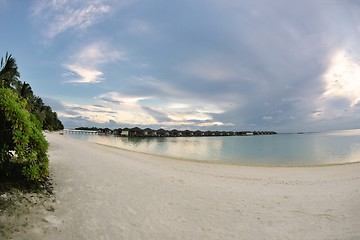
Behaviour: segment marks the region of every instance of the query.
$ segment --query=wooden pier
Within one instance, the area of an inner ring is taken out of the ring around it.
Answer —
[[[86,130],[78,130],[68,129],[64,129],[63,132],[66,133],[71,133],[86,134],[96,134],[100,133],[98,131]]]

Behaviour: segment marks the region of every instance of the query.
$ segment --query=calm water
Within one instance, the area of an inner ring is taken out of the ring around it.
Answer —
[[[98,135],[65,133],[65,135],[84,140],[103,144],[134,151],[186,159],[246,165],[288,166],[338,164],[354,162],[360,161],[360,130],[352,130],[350,131],[343,131],[323,133],[305,134],[285,134],[254,136],[203,137],[152,138],[137,138],[119,137]]]

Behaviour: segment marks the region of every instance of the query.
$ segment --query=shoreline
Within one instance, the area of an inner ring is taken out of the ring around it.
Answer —
[[[46,137],[49,142],[50,170],[56,201],[51,205],[55,208],[47,222],[43,222],[43,229],[53,229],[35,232],[30,238],[28,234],[16,233],[19,239],[62,239],[152,239],[156,240],[179,239],[265,239],[269,240],[302,239],[330,240],[341,239],[360,239],[360,163],[352,164],[316,167],[264,167],[218,164],[178,160],[168,157],[145,154],[65,137],[56,133],[47,133]]]
[[[346,165],[356,164],[360,164],[360,160],[355,162],[333,163],[323,164],[319,164],[305,165],[307,164],[301,165],[271,165],[251,164],[247,164],[231,162],[222,162],[214,160],[197,159],[185,158],[168,155],[164,155],[153,153],[138,151],[121,147],[119,146],[110,145],[102,143],[88,141],[86,140],[82,140],[80,141],[90,142],[101,146],[118,149],[122,151],[126,151],[136,153],[143,154],[155,157],[158,157],[167,158],[180,161],[195,162],[199,163],[212,164],[227,165],[245,167],[253,167],[276,168],[301,168],[322,167],[326,167]],[[68,138],[79,140],[79,139],[74,138],[70,137]],[[69,137],[65,135],[64,135],[64,137]]]
[[[213,160],[204,160],[187,158],[183,158],[174,156],[166,155],[162,155],[153,153],[149,153],[138,151],[133,150],[105,144],[95,142],[91,142],[93,143],[101,146],[118,149],[122,151],[128,151],[134,153],[142,154],[151,156],[156,157],[172,159],[176,161],[182,161],[200,163],[209,164],[222,165],[226,165],[244,167],[248,167],[275,168],[310,168],[314,167],[316,168],[321,167],[325,167],[340,166],[345,165],[360,164],[360,160],[355,162],[333,163],[325,164],[303,165],[271,165],[249,164],[245,164],[226,162],[221,162]],[[85,140],[80,140],[83,141]]]

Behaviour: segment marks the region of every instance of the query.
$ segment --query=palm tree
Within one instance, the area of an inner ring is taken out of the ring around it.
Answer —
[[[33,112],[34,108],[34,99],[35,97],[31,87],[29,83],[19,81],[17,85],[16,83],[16,87],[15,89],[19,95],[23,98],[27,100],[27,104],[26,108],[29,112]]]
[[[25,82],[20,82],[16,85],[16,89],[20,96],[24,98],[25,99],[30,100],[34,95],[31,87],[30,84],[29,84]]]
[[[0,84],[4,87],[10,88],[11,87],[16,87],[17,84],[19,84],[20,73],[18,72],[18,68],[15,60],[12,56],[11,54],[6,53],[5,59],[1,57],[0,68]]]
[[[46,117],[46,112],[45,105],[40,97],[36,96],[35,95],[31,103],[27,105],[31,105],[31,111],[43,125],[44,122]]]

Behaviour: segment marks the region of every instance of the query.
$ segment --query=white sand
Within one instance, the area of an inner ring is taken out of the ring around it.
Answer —
[[[188,239],[292,239],[317,239],[360,239],[360,164],[355,164],[336,166],[304,168],[281,168],[247,167],[231,165],[210,164],[176,160],[127,151],[72,139],[55,133],[47,134],[47,138],[50,143],[50,163],[56,197],[58,201],[55,205],[55,217],[53,221],[59,230],[46,235],[45,239]]]

